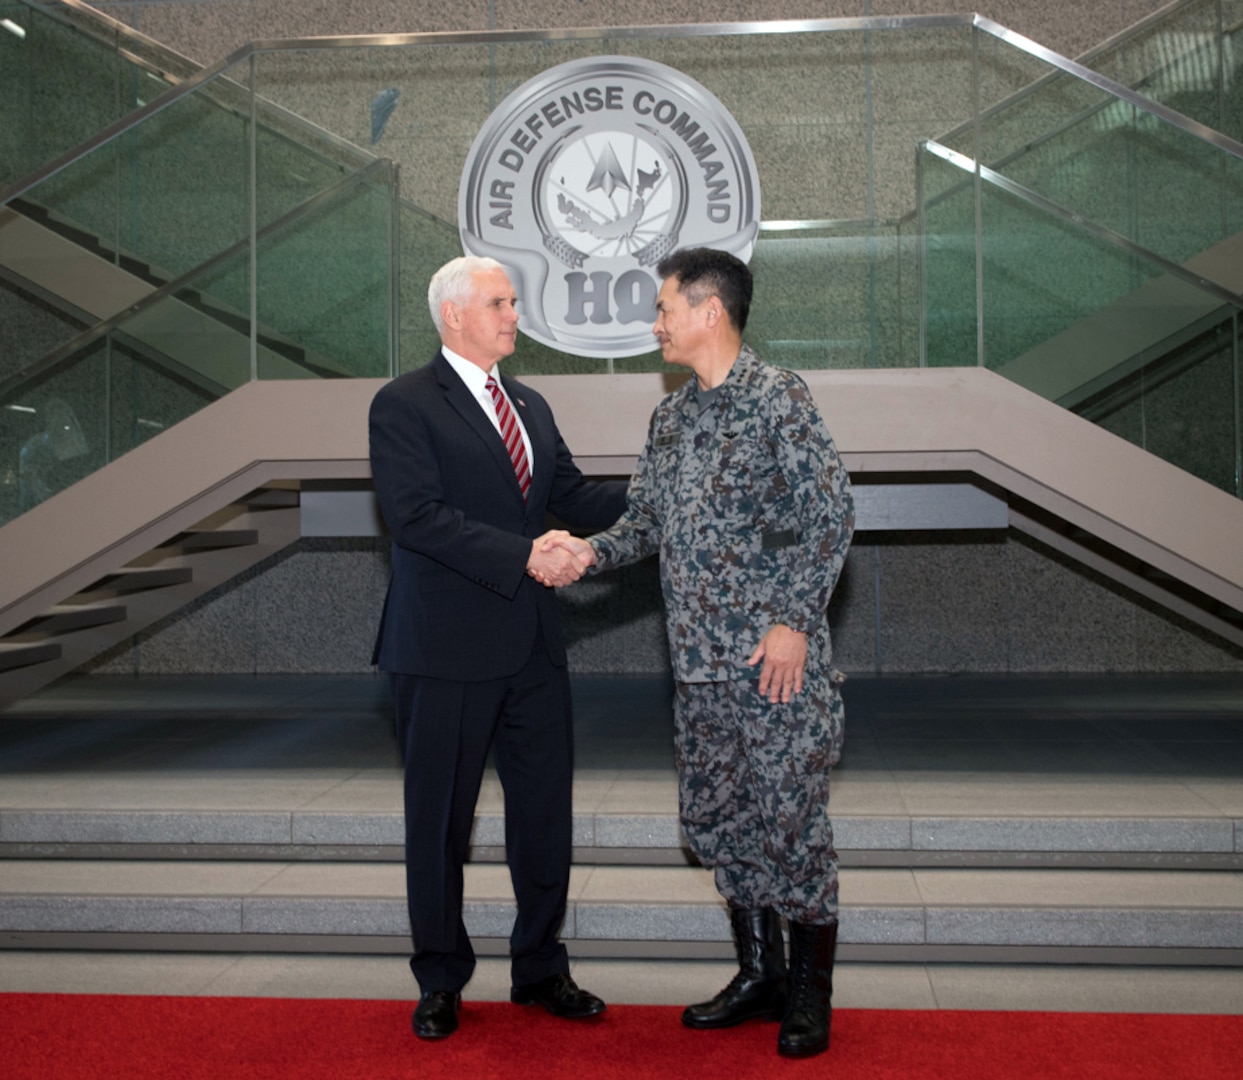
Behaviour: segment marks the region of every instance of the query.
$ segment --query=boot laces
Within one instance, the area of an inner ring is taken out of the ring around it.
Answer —
[[[789,964],[789,983],[790,1003],[792,1009],[803,1007],[814,1001],[814,966],[813,948],[793,948]]]

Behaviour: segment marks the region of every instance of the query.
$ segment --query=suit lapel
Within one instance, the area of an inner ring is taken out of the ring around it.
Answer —
[[[434,363],[439,383],[444,390],[447,401],[482,441],[501,471],[502,476],[521,504],[522,498],[512,462],[504,443],[497,431],[465,384],[441,353],[437,353]],[[525,426],[528,416],[523,412],[522,417]]]

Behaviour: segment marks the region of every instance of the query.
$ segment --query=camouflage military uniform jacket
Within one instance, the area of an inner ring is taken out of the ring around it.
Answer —
[[[809,635],[808,670],[827,665],[830,659],[826,607],[842,568],[853,530],[854,514],[848,476],[805,383],[793,373],[764,364],[744,345],[715,401],[700,414],[694,379],[664,399],[652,415],[646,444],[629,487],[627,511],[612,528],[592,538],[600,571],[659,553],[673,674],[679,682],[709,682],[755,678],[759,671],[746,663],[765,632],[778,623]]]

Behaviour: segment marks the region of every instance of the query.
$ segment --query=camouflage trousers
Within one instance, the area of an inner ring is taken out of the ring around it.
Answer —
[[[828,676],[806,673],[803,691],[787,704],[772,704],[760,696],[756,680],[677,684],[675,698],[675,759],[678,768],[681,821],[691,847],[704,866],[714,869],[716,888],[733,908],[772,908],[790,920],[821,925],[836,919],[838,896],[837,860],[828,808],[830,767],[840,755],[844,716],[840,693]]]

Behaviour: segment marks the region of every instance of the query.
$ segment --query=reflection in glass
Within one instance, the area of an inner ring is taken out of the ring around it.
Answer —
[[[20,506],[24,510],[36,505],[84,476],[88,447],[82,427],[72,407],[60,397],[50,397],[39,412],[44,430],[22,442],[19,453],[18,477]]]

